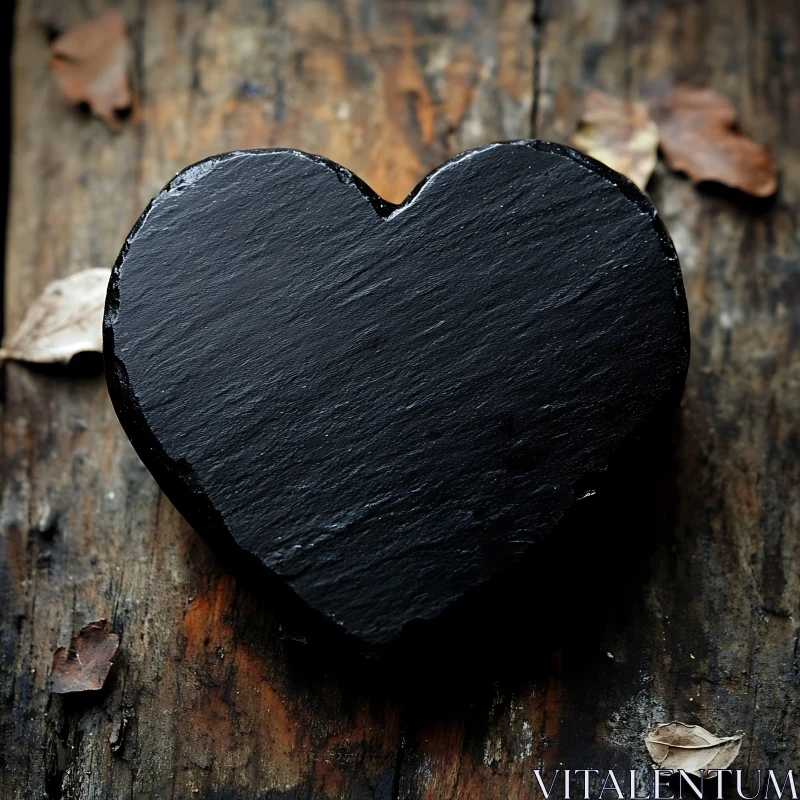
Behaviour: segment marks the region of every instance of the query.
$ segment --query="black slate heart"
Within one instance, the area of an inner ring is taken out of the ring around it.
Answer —
[[[189,523],[212,539],[233,540],[290,585],[305,602],[371,644],[387,643],[411,620],[433,618],[460,595],[495,575],[554,527],[590,488],[586,478],[604,472],[622,447],[649,425],[672,414],[682,391],[689,358],[688,317],[679,264],[669,237],[648,200],[628,180],[570,149],[542,142],[492,144],[461,155],[434,171],[400,207],[385,202],[348,171],[322,158],[288,150],[236,152],[202,161],[181,173],[151,202],[127,240],[111,276],[105,320],[105,352],[109,390],[120,420],[144,462]]]

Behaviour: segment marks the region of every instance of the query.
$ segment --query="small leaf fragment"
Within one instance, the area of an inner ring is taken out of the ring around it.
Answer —
[[[112,666],[111,659],[118,648],[119,637],[108,630],[107,620],[103,619],[87,625],[71,637],[69,648],[61,647],[54,652],[51,676],[51,692],[59,694],[98,690],[102,688]]]
[[[102,320],[107,286],[111,270],[104,268],[91,268],[52,282],[27,310],[19,327],[0,351],[0,358],[38,363],[58,363],[67,364],[77,353],[102,351]]]
[[[708,777],[709,770],[718,770],[727,768],[739,754],[743,733],[725,737],[717,737],[700,726],[674,722],[658,725],[645,736],[645,744],[656,766],[663,769],[683,770],[687,773],[699,777]],[[705,769],[705,775],[699,771]]]
[[[50,68],[56,79],[64,98],[71,104],[86,103],[94,114],[103,119],[112,130],[118,130],[121,124],[115,112],[131,109],[133,98],[129,82],[129,46],[124,18],[118,10],[108,9],[101,14],[68,29],[51,43]]]
[[[658,127],[649,115],[647,107],[644,103],[616,98],[599,91],[593,91],[586,97],[584,111],[578,128],[570,140],[575,147],[629,178],[642,190],[646,187],[656,165],[659,137]]]
[[[723,184],[759,198],[769,197],[777,191],[777,167],[770,152],[738,130],[736,111],[727,98],[708,88],[700,88],[686,84],[677,84],[667,92],[653,98],[650,104],[651,112],[659,127],[662,151],[667,162],[673,169],[686,173],[693,182],[712,181]]]

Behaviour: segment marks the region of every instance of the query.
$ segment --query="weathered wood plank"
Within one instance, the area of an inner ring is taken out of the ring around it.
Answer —
[[[399,786],[400,705],[383,689],[371,692],[358,677],[334,672],[281,629],[268,604],[234,578],[164,500],[125,440],[112,413],[101,378],[53,375],[9,365],[3,441],[2,629],[3,767],[0,791],[6,797],[185,797],[225,789],[249,798],[273,789],[285,797],[390,796]],[[529,3],[512,0],[433,2],[135,2],[121,3],[133,37],[140,108],[118,136],[61,104],[47,73],[47,30],[58,30],[101,7],[101,3],[19,2],[14,51],[14,155],[6,285],[6,326],[14,328],[28,304],[49,280],[88,266],[111,264],[129,228],[149,199],[178,168],[216,152],[247,147],[290,146],[323,153],[351,168],[389,199],[400,200],[427,171],[458,150],[488,141],[527,135],[532,94],[533,54]],[[53,698],[46,689],[51,652],[85,622],[105,616],[123,639],[109,686],[96,698]]]
[[[800,531],[798,497],[798,356],[796,334],[800,313],[796,285],[800,258],[797,237],[800,105],[797,92],[800,21],[797,5],[779,0],[757,3],[712,1],[705,3],[550,3],[540,57],[542,89],[538,104],[537,130],[542,137],[565,138],[573,128],[582,92],[595,86],[622,96],[640,97],[651,83],[675,76],[705,83],[730,96],[741,113],[742,128],[775,151],[782,174],[782,188],[773,209],[749,209],[731,198],[697,190],[662,167],[651,184],[651,193],[675,240],[683,264],[693,331],[692,365],[676,434],[675,460],[662,482],[665,511],[641,532],[655,541],[623,631],[605,638],[615,659],[598,662],[599,674],[580,684],[561,682],[559,691],[576,692],[575,702],[598,705],[585,726],[571,727],[569,709],[552,737],[547,761],[558,764],[582,750],[584,763],[626,762],[630,734],[659,717],[698,721],[721,733],[742,729],[748,735],[739,767],[789,767],[797,762],[800,744],[795,730],[798,717],[796,657]],[[565,657],[563,669],[583,669]]]

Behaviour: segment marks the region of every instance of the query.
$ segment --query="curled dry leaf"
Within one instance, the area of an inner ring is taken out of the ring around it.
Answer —
[[[583,115],[578,128],[571,141],[575,147],[629,178],[641,189],[645,188],[656,165],[659,138],[658,127],[650,117],[646,104],[615,98],[600,91],[593,91],[586,97]]]
[[[741,746],[742,734],[725,737],[716,737],[700,726],[674,722],[658,725],[645,736],[645,744],[656,765],[664,769],[683,770],[687,773],[700,777],[708,776],[709,771],[727,768],[737,756]]]
[[[133,102],[129,79],[129,47],[124,19],[118,10],[109,9],[98,16],[68,29],[54,40],[51,46],[50,68],[54,75],[65,99],[71,104],[86,103],[94,114],[102,118],[113,131],[121,126],[115,112],[129,109]]]
[[[51,692],[61,694],[101,689],[112,666],[111,659],[118,648],[119,640],[118,636],[108,630],[107,620],[103,619],[89,624],[72,636],[68,648],[60,647],[54,652],[51,676]]]
[[[28,309],[18,329],[0,351],[0,358],[40,363],[68,363],[74,355],[84,352],[102,352],[102,321],[106,290],[111,270],[103,268],[91,268],[52,282]]]
[[[658,125],[661,137],[661,146],[665,159],[672,168],[686,173],[693,182],[714,181],[761,198],[772,196],[777,188],[777,169],[770,152],[738,130],[736,112],[729,100],[710,89],[678,84],[669,91],[651,100],[651,112]]]

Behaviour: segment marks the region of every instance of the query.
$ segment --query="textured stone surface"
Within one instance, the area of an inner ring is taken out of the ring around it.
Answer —
[[[629,182],[568,149],[546,143],[526,141],[486,146],[457,157],[432,173],[400,207],[379,199],[352,174],[328,161],[289,150],[236,152],[191,166],[156,197],[127,240],[111,280],[106,318],[106,359],[111,399],[137,451],[176,506],[197,530],[228,547],[228,535],[293,588],[306,603],[372,645],[387,643],[411,620],[433,618],[462,594],[492,578],[553,528],[576,502],[593,493],[621,450],[648,424],[672,418],[688,367],[688,315],[676,252],[650,203]]]

